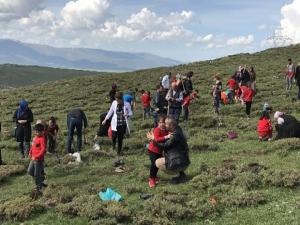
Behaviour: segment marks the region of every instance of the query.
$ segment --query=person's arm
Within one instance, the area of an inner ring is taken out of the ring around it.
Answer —
[[[167,94],[166,96],[166,100],[169,101],[171,100],[171,91],[173,90],[170,89]]]
[[[82,117],[84,124],[84,128],[87,128],[88,127],[88,123],[87,118],[84,112],[81,110]]]
[[[158,147],[164,150],[164,151],[168,151],[175,143],[175,136],[173,133],[168,140],[162,143],[160,143],[155,140],[153,140],[153,144]]]
[[[29,116],[29,117],[27,121],[29,123],[33,122],[33,120],[34,120],[32,111],[30,109],[28,110]]]
[[[17,122],[17,110],[16,110],[13,116],[13,122]]]
[[[128,104],[130,103],[126,104],[125,109],[126,107],[126,115],[127,117],[131,117],[133,114],[130,104]]]
[[[155,141],[159,143],[164,142],[166,141],[166,137],[165,139],[166,136],[160,136],[160,130],[158,129],[154,129],[154,133],[153,131],[154,135],[154,137]]]
[[[105,118],[102,122],[103,126],[105,124],[107,120],[109,120],[112,116],[114,112],[115,102],[115,100],[111,105],[111,106]]]

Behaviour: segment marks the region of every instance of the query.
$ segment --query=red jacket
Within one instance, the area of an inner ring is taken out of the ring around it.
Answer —
[[[154,138],[156,142],[164,142],[165,140],[165,136],[169,134],[168,133],[166,130],[162,130],[158,127],[157,126],[154,130]],[[151,141],[149,145],[149,151],[152,152],[159,154],[161,153],[161,151],[158,147],[154,145],[152,141]]]
[[[227,82],[228,86],[231,90],[235,90],[237,85],[236,81],[233,79],[229,79]]]
[[[144,93],[141,97],[141,102],[144,108],[146,108],[150,107],[151,99],[151,98],[148,94]]]
[[[265,117],[264,117],[258,121],[257,127],[257,131],[259,136],[264,137],[268,135],[272,134],[272,127],[271,120]]]
[[[33,140],[29,154],[30,158],[34,160],[44,160],[44,158],[46,151],[46,140],[44,136],[38,137],[38,136],[33,139]]]
[[[243,97],[243,101],[246,102],[251,102],[253,101],[253,97],[255,93],[253,89],[252,91],[252,89],[245,86],[242,86],[241,89]]]

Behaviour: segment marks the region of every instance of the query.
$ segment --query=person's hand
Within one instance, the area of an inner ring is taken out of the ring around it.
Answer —
[[[27,122],[27,120],[18,120],[18,123],[23,124]]]
[[[106,121],[107,120],[103,120],[102,123],[102,125],[105,125]]]
[[[154,133],[152,132],[148,132],[147,135],[148,140],[150,141],[154,140]]]
[[[159,108],[156,108],[155,111],[158,112],[159,110]]]
[[[170,139],[171,135],[172,134],[169,134],[165,136],[165,139]]]

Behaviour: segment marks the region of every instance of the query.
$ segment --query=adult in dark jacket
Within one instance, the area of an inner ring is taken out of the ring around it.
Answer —
[[[15,134],[16,140],[19,144],[19,150],[21,154],[22,158],[27,157],[29,152],[31,137],[32,135],[31,122],[33,122],[33,114],[31,110],[28,106],[28,102],[22,99],[19,103],[19,107],[15,112],[13,116],[13,121],[16,122],[16,129]]]
[[[250,83],[250,75],[247,69],[245,67],[243,70],[242,68],[241,75],[241,81],[242,85],[246,86],[248,83],[249,81]]]
[[[296,66],[295,78],[297,83],[298,89],[298,100],[300,100],[300,63],[299,61],[297,68]]]
[[[186,138],[185,137],[181,128],[179,127],[175,118],[169,115],[166,120],[166,128],[169,133],[169,138],[166,142],[162,143],[156,142],[154,136],[153,132],[148,132],[147,136],[150,141],[153,141],[154,145],[160,148],[164,153],[164,158],[156,159],[156,164],[157,168],[164,170],[168,173],[173,174],[179,173],[179,176],[173,178],[172,181],[175,183],[180,183],[185,181],[186,179],[185,171],[188,167],[190,163],[189,154],[189,150]]]
[[[77,108],[70,111],[67,116],[68,137],[67,142],[67,149],[68,153],[71,153],[72,151],[71,146],[72,148],[72,143],[75,129],[76,129],[77,135],[77,152],[79,152],[81,151],[82,143],[82,135],[86,128],[87,128],[88,124],[86,116],[83,110]]]
[[[182,89],[183,87],[183,91],[184,97],[191,94],[193,90],[192,78],[194,73],[192,72],[194,71],[190,71],[184,76],[186,76],[185,80],[184,78],[182,82],[183,86]]]
[[[153,113],[154,123],[154,127],[157,127],[158,123],[158,119],[159,115],[166,115],[167,113],[167,109],[168,103],[165,98],[165,96],[164,89],[162,85],[157,85],[156,89],[156,93],[153,99],[154,112]]]
[[[300,124],[298,120],[294,117],[290,115],[285,114],[277,111],[274,115],[274,119],[277,120],[277,124],[275,126],[277,133],[277,137],[276,135],[275,140],[287,138],[300,138]]]

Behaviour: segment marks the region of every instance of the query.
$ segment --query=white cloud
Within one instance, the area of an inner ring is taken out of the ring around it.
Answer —
[[[254,36],[251,34],[252,35],[244,36],[240,36],[231,38],[227,40],[226,44],[229,46],[243,45],[247,45],[251,44],[254,40]]]
[[[0,21],[8,21],[14,19],[16,19],[28,16],[33,10],[39,9],[41,4],[44,0],[0,0]]]
[[[300,41],[300,0],[294,0],[292,3],[284,5],[281,9],[281,13],[283,17],[283,18],[280,22],[282,30],[282,34],[287,36],[293,39],[293,43],[299,43]]]
[[[148,40],[161,41],[179,39],[183,39],[190,36],[191,32],[182,25],[192,18],[193,14],[191,11],[172,12],[166,16],[159,16],[154,12],[146,8],[142,8],[139,12],[133,14],[123,23],[118,23],[114,21],[106,22],[104,24],[101,28],[93,31],[93,36],[104,37],[108,37],[113,38],[122,39],[126,41],[139,40]]]
[[[211,44],[209,43],[213,42],[214,36],[213,34],[209,34],[203,37],[201,36],[198,36],[195,40],[196,43],[207,44]]]
[[[109,15],[108,11],[109,5],[109,0],[78,0],[76,1],[71,1],[67,2],[63,9],[61,11],[61,15],[63,19],[61,24],[64,28],[73,29],[80,29],[85,28],[91,29],[97,27],[105,21]]]

